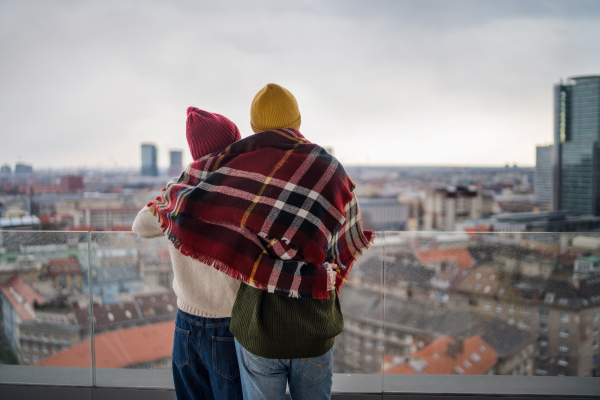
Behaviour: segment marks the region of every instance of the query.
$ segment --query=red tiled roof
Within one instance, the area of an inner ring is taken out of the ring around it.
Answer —
[[[96,368],[124,368],[132,365],[164,359],[171,357],[174,334],[174,320],[160,323],[146,325],[106,332],[95,336],[95,348]],[[91,361],[90,338],[56,354],[46,358],[34,365],[42,366],[81,367],[90,368]]]
[[[411,361],[394,367],[384,372],[387,374],[437,374],[482,375],[495,365],[497,361],[497,352],[477,334],[463,341],[463,347],[462,351],[458,351],[454,358],[448,354],[448,345],[457,342],[449,336],[444,336],[437,339],[427,346],[411,355]]]
[[[430,263],[446,261],[453,261],[457,262],[459,267],[466,268],[473,266],[474,262],[470,254],[466,248],[460,248],[440,249],[436,248],[416,253],[419,261],[423,263]]]
[[[34,300],[40,305],[45,303],[44,297],[35,290],[22,276],[17,274],[15,275],[1,286],[0,290],[4,296],[15,310],[23,321],[30,321],[35,320],[35,315],[33,307]]]
[[[66,258],[48,259],[48,269],[47,273],[50,275],[73,274],[81,274],[81,268],[78,259],[75,257],[69,257],[71,258]]]
[[[470,237],[477,237],[479,232],[491,232],[492,230],[490,226],[482,225],[483,224],[479,224],[475,226],[464,227],[464,231],[467,232]]]
[[[393,361],[395,357],[393,355],[389,354],[384,354],[383,357],[383,361],[386,362],[393,362]]]

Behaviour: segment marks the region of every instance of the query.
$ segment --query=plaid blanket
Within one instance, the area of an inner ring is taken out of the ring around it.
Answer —
[[[339,162],[320,146],[311,143],[296,130],[284,129],[258,133],[241,140],[218,152],[207,155],[189,165],[179,178],[171,181],[156,200],[148,204],[169,238],[182,253],[206,263],[236,279],[254,287],[284,296],[316,299],[329,298],[328,290],[336,289],[338,293],[345,282],[354,262],[374,240],[373,231],[363,231],[357,200],[353,193],[354,185]]]

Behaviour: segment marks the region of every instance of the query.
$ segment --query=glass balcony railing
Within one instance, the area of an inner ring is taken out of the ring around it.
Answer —
[[[346,324],[334,347],[334,392],[379,394],[421,391],[440,393],[498,393],[520,395],[556,394],[589,396],[600,395],[600,380],[588,379],[599,376],[600,284],[600,233],[496,233],[378,232],[375,244],[356,264],[340,296]],[[166,238],[145,240],[130,232],[46,232],[0,231],[0,298],[2,308],[0,354],[0,385],[41,385],[172,390],[171,353],[177,304],[171,285],[173,276]]]

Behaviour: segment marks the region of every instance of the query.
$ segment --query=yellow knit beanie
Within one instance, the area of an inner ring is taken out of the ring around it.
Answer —
[[[278,85],[270,83],[260,90],[255,96],[252,102],[251,109],[251,127],[255,133],[276,129],[288,128],[299,129],[301,122],[301,117],[296,99],[290,91]]]

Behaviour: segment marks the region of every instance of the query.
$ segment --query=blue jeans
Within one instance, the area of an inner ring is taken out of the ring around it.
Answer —
[[[229,329],[231,318],[206,318],[193,315],[178,310],[175,326],[172,360],[172,368],[176,395],[178,400],[214,399],[228,399],[242,400],[241,382],[237,360],[234,338]]]
[[[236,339],[235,344],[237,352],[244,400],[286,400],[286,384],[289,385],[290,395],[293,400],[321,400],[330,399],[332,386],[333,348],[321,356],[313,358],[289,359],[271,359],[259,357],[245,350]]]

